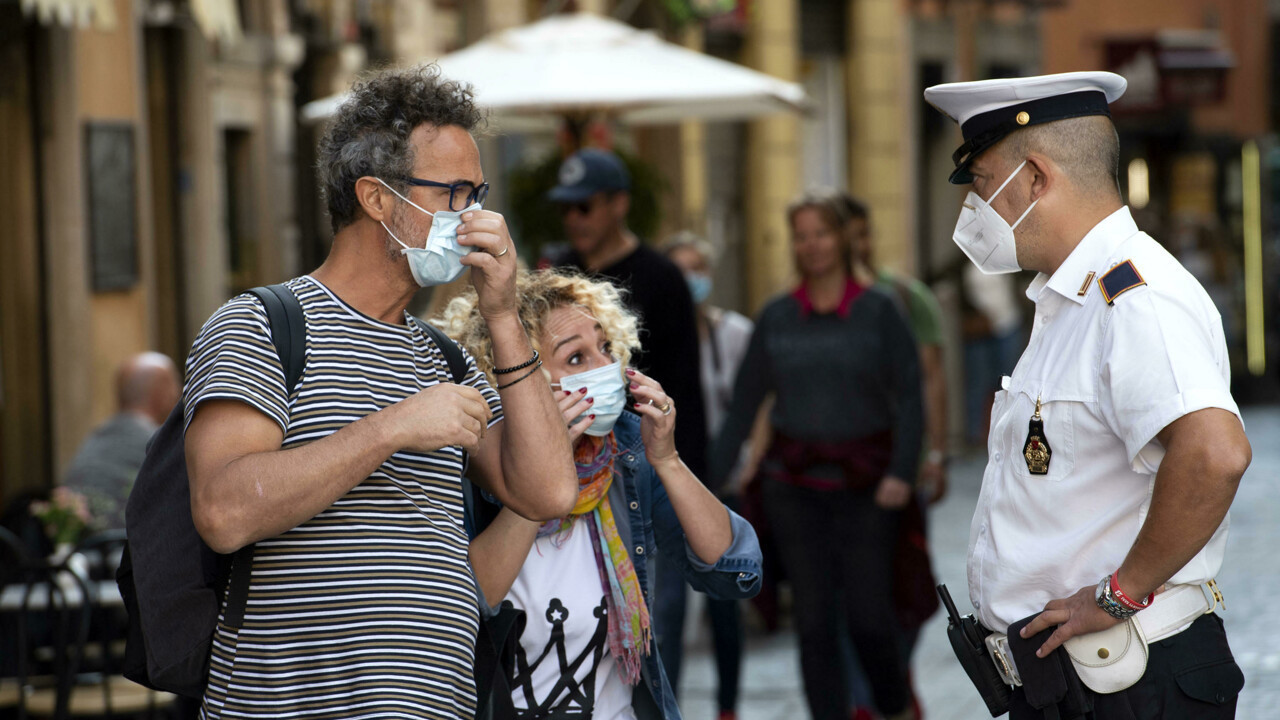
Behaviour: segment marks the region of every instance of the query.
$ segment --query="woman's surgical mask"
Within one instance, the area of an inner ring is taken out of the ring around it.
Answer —
[[[695,304],[699,305],[706,301],[709,297],[712,289],[712,280],[708,275],[689,272],[684,275],[693,300]]]
[[[457,240],[457,229],[464,213],[482,209],[480,203],[474,203],[461,211],[441,211],[433,213],[422,208],[398,192],[379,178],[379,181],[398,197],[416,209],[432,217],[432,222],[424,249],[410,247],[398,238],[383,222],[382,226],[393,239],[402,246],[402,254],[407,256],[413,277],[420,286],[427,287],[449,283],[461,275],[466,266],[461,264],[461,259],[476,248],[469,246],[461,246]]]
[[[595,418],[589,427],[585,430],[585,434],[600,437],[610,433],[626,405],[626,384],[624,380],[622,364],[618,361],[605,366],[579,373],[563,376],[558,383],[559,389],[572,392],[586,388],[586,396],[595,399],[592,408]],[[571,424],[577,423],[582,417],[574,419]]]
[[[968,194],[964,203],[953,234],[953,240],[982,273],[989,274],[998,274],[1015,272],[1021,269],[1017,259],[1014,231],[1040,200],[1034,200],[1011,227],[990,205],[1026,164],[1025,159],[999,187],[988,201],[983,201],[972,189]]]

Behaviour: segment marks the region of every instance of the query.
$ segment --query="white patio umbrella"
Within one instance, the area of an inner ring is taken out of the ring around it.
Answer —
[[[667,42],[650,32],[643,31],[613,19],[586,13],[557,14],[530,24],[497,33],[437,60],[445,77],[473,83],[478,101],[499,117],[553,114],[570,115],[604,112],[627,124],[658,124],[692,119],[713,120],[738,120],[777,112],[802,110],[807,100],[802,86]],[[302,108],[302,120],[312,123],[332,116],[346,98],[346,93],[310,102]]]

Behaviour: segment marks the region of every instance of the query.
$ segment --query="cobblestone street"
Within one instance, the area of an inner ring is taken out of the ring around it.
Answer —
[[[1273,484],[1280,472],[1280,408],[1246,408],[1244,417],[1255,455],[1231,510],[1231,529],[1225,565],[1218,579],[1226,599],[1225,621],[1233,651],[1247,679],[1236,716],[1241,720],[1271,720],[1280,716],[1280,628],[1274,600],[1280,593],[1280,497]],[[740,720],[802,720],[808,716],[801,689],[795,635],[785,630],[771,636],[753,635],[748,638],[739,711]],[[946,582],[962,614],[969,612],[965,559],[969,523],[978,495],[985,456],[974,454],[952,464],[950,496],[930,513],[935,572],[940,582]],[[945,637],[945,618],[941,612],[926,625],[913,660],[913,675],[927,720],[978,720],[990,717],[954,657]],[[715,671],[705,624],[698,627],[686,656],[680,706],[686,720],[713,720],[715,716]]]

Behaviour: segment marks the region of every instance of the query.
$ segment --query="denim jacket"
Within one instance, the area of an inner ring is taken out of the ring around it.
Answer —
[[[624,411],[614,428],[618,451],[614,466],[616,477],[608,492],[619,534],[628,549],[648,606],[653,607],[654,552],[661,552],[665,560],[674,560],[681,568],[684,576],[694,589],[719,599],[750,598],[757,594],[761,586],[762,556],[756,533],[750,524],[736,513],[729,512],[733,538],[729,547],[714,565],[703,562],[691,549],[664,487],[656,472],[646,459],[640,431],[640,415]],[[675,694],[668,681],[654,640],[650,646],[632,702],[638,720],[681,720]]]

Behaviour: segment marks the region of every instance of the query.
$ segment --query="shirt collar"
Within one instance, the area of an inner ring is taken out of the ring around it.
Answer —
[[[836,315],[842,319],[848,318],[854,300],[861,294],[863,288],[850,277],[846,281],[844,292],[836,311]],[[807,317],[814,313],[814,307],[807,288],[806,284],[802,282],[791,295],[799,302],[802,317]]]
[[[1098,277],[1089,278],[1089,272],[1100,273],[1100,264],[1106,260],[1117,245],[1139,231],[1128,207],[1122,206],[1092,228],[1051,276],[1040,272],[1028,288],[1026,294],[1029,299],[1036,302],[1045,287],[1078,304],[1083,304],[1088,294],[1088,284]],[[1086,293],[1081,294],[1082,287]]]

